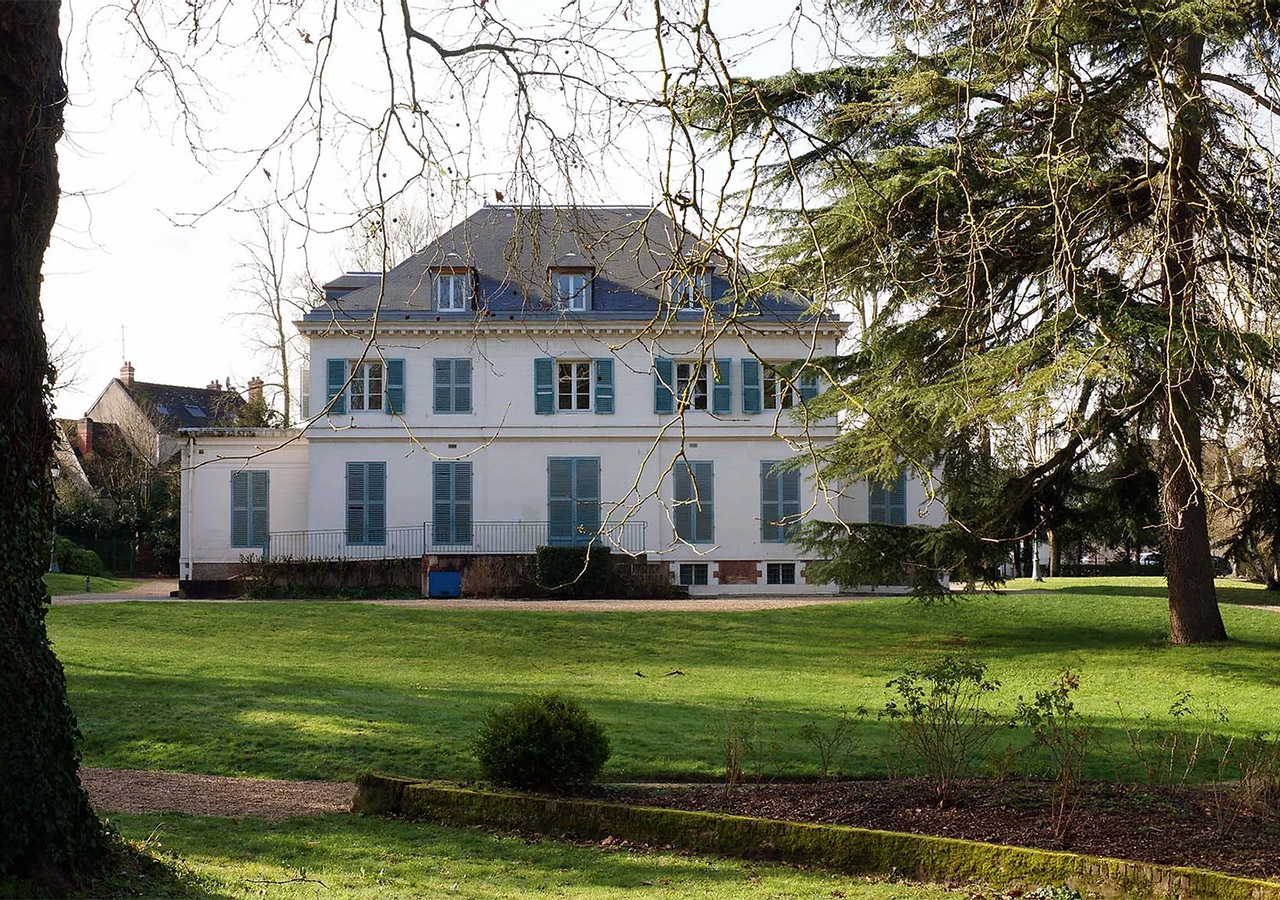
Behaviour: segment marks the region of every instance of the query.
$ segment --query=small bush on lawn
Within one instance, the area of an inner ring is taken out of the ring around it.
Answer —
[[[55,545],[59,568],[63,573],[100,577],[106,573],[106,568],[102,560],[96,552],[80,547],[71,540],[63,538],[58,538]]]
[[[554,693],[524,696],[511,703],[489,709],[473,747],[484,777],[500,785],[523,788],[561,789],[590,784],[598,775],[611,753],[610,745],[602,727],[573,699]]]

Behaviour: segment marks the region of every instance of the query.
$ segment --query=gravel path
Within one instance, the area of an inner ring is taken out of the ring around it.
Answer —
[[[274,821],[295,817],[349,811],[354,793],[354,784],[313,781],[291,781],[239,778],[193,774],[93,768],[80,769],[81,780],[95,807],[102,811],[150,813],[155,812],[179,812],[193,815],[264,819]]]
[[[441,599],[397,599],[357,601],[372,604],[427,609],[548,611],[555,612],[584,611],[678,612],[701,611],[748,611],[865,601],[867,597],[829,595],[782,595],[753,594],[749,595],[726,595],[669,600],[636,599],[564,600]]]

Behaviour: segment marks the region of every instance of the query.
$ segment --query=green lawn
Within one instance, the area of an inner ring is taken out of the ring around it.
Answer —
[[[163,852],[178,854],[194,876],[197,897],[296,900],[315,898],[458,898],[526,900],[601,900],[618,897],[673,898],[700,897],[709,900],[817,900],[839,896],[859,900],[941,900],[952,895],[940,888],[874,882],[843,875],[664,852],[604,850],[543,840],[535,842],[473,830],[456,830],[384,820],[333,816],[276,823],[177,816],[133,815],[112,818],[125,837],[157,844]]]
[[[51,596],[85,593],[85,576],[62,573],[45,573],[44,581]],[[118,592],[137,587],[141,582],[114,579],[105,577],[90,577],[91,592],[98,593]]]
[[[1101,727],[1104,750],[1091,757],[1092,776],[1139,778],[1124,730],[1149,712],[1165,724],[1177,691],[1191,690],[1198,704],[1211,699],[1230,710],[1229,732],[1280,731],[1280,613],[1225,604],[1222,611],[1234,641],[1226,646],[1176,648],[1166,645],[1167,602],[1156,579],[1109,586],[1093,582],[1033,593],[986,595],[945,607],[923,608],[903,598],[748,613],[561,613],[406,609],[327,603],[198,604],[133,603],[52,608],[50,633],[68,672],[72,700],[83,734],[86,765],[296,778],[348,779],[361,769],[466,779],[476,773],[467,745],[487,707],[526,691],[556,689],[573,693],[606,724],[615,750],[604,776],[611,779],[716,778],[722,770],[725,720],[751,697],[759,697],[765,770],[788,778],[817,772],[816,751],[789,736],[807,721],[828,719],[843,705],[882,708],[888,682],[904,668],[949,652],[977,655],[1005,685],[996,700],[1006,711],[1066,665],[1084,674],[1078,704]],[[861,746],[846,771],[879,777],[886,773],[886,726],[872,715],[857,727]],[[1023,737],[1011,729],[999,741],[1018,744]]]

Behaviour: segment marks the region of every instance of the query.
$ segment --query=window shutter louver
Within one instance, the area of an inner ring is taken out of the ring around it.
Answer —
[[[654,414],[667,415],[674,413],[675,406],[674,401],[675,367],[673,359],[659,358],[654,361],[655,370],[654,381]]]
[[[252,471],[244,474],[248,476],[250,491],[250,514],[249,541],[252,547],[265,547],[269,539],[269,471]]]
[[[356,462],[348,462],[346,468],[347,530],[347,544],[361,544],[365,542],[366,533],[365,506],[366,501],[365,480],[365,464]]]
[[[742,401],[744,414],[759,414],[763,411],[761,376],[761,366],[759,360],[750,358],[741,360],[742,380]]]
[[[800,388],[800,396],[802,401],[809,401],[815,398],[819,392],[819,379],[817,374],[812,372],[802,372],[799,380]]]
[[[454,466],[454,540],[460,544],[470,544],[472,540],[472,509],[473,505],[472,476],[472,462],[456,462]]]
[[[472,409],[472,363],[470,359],[463,358],[454,360],[454,400],[453,411],[457,413],[470,413]]]
[[[694,494],[693,481],[689,465],[684,459],[678,459],[673,468],[673,499],[674,503],[673,520],[676,537],[691,543],[694,539],[694,507],[693,500]]]
[[[709,461],[692,462],[694,489],[696,503],[693,507],[694,513],[693,519],[695,540],[700,543],[714,543],[714,482],[713,463]]]
[[[781,527],[777,524],[782,517],[779,488],[779,475],[774,469],[776,462],[766,461],[761,463],[762,533],[762,541],[775,542],[781,540]]]
[[[731,383],[732,361],[728,359],[715,359],[713,368],[714,382],[712,389],[712,412],[716,415],[730,415],[732,411],[732,387]]]
[[[437,460],[433,465],[433,508],[432,541],[436,544],[449,544],[454,542],[453,493],[453,477],[451,463]]]
[[[535,382],[535,413],[539,415],[550,415],[555,413],[555,395],[554,360],[550,358],[534,358]]]
[[[596,414],[614,414],[614,380],[613,376],[614,368],[612,358],[594,359],[595,375],[595,394],[594,399]]]
[[[249,472],[231,472],[231,547],[250,547],[250,485]]]
[[[326,402],[330,404],[328,408],[329,415],[341,415],[346,413],[346,401],[344,393],[344,388],[346,380],[346,361],[342,359],[328,359],[326,364],[327,382]]]
[[[387,359],[386,364],[386,402],[383,407],[388,414],[403,415],[405,410],[405,361],[401,359]]]
[[[574,460],[567,458],[548,458],[548,544],[568,544],[573,542],[574,517]]]
[[[386,518],[385,511],[386,489],[386,464],[382,462],[371,462],[367,464],[366,480],[367,500],[368,543],[377,545],[386,544]]]
[[[599,460],[595,458],[580,458],[575,461],[575,541],[581,543],[594,540],[600,529],[600,467]]]
[[[453,389],[453,372],[452,361],[447,359],[435,359],[433,363],[433,412],[438,413],[447,413],[452,412]]]
[[[801,473],[796,469],[781,473],[779,480],[780,494],[781,518],[787,520],[781,529],[780,540],[789,540],[799,525],[798,519],[801,512]]]

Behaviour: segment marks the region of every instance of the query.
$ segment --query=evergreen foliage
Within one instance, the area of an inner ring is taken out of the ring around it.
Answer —
[[[1179,643],[1225,639],[1212,581],[1202,465],[1202,428],[1274,372],[1278,357],[1270,324],[1280,305],[1271,259],[1280,251],[1274,126],[1280,117],[1280,3],[1216,0],[1119,3],[1072,0],[1050,6],[972,1],[844,0],[836,14],[856,16],[888,50],[870,55],[837,45],[831,69],[728,81],[685,95],[687,119],[743,159],[763,151],[777,161],[754,186],[750,201],[771,190],[781,277],[827,301],[873,302],[877,311],[854,353],[818,363],[838,388],[812,402],[817,413],[849,412],[849,430],[823,457],[829,480],[884,477],[904,460],[923,474],[936,464],[986,467],[1001,433],[1033,414],[1048,422],[1053,445],[1039,458],[1027,457],[989,492],[950,478],[942,484],[955,518],[978,539],[1016,540],[1038,527],[1076,468],[1130,433],[1160,436],[1156,462],[1166,523],[1172,640]]]
[[[499,785],[559,790],[592,783],[611,754],[609,741],[601,725],[574,700],[554,693],[525,696],[511,703],[490,709],[474,742],[474,749],[483,775]]]

